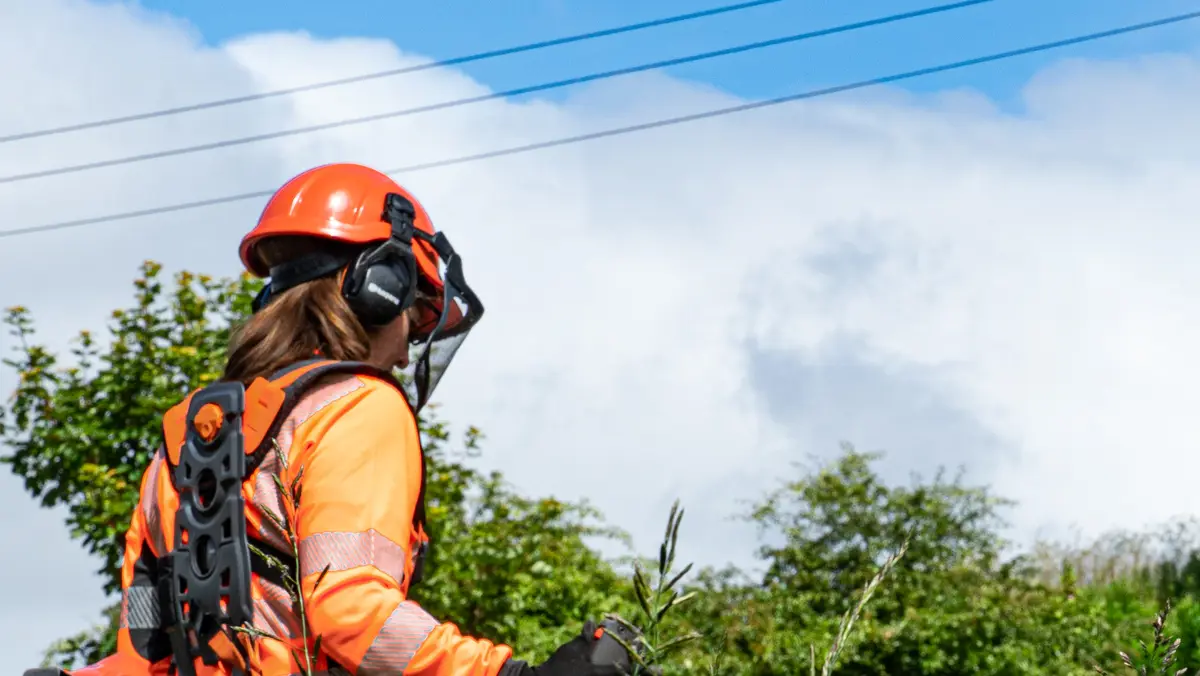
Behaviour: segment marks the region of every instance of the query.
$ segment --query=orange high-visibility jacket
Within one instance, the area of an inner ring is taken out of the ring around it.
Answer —
[[[460,635],[456,626],[435,619],[406,597],[414,569],[414,554],[426,536],[413,523],[422,490],[423,459],[415,416],[396,384],[361,373],[340,373],[323,378],[298,397],[293,409],[271,427],[278,453],[268,453],[242,486],[249,538],[285,552],[292,551],[285,534],[266,512],[291,520],[298,541],[299,561],[311,641],[321,637],[315,668],[322,672],[338,667],[357,675],[456,676],[496,676],[512,653],[510,647]],[[168,675],[172,650],[164,629],[155,569],[173,546],[178,495],[169,475],[180,448],[187,400],[164,418],[165,443],[143,475],[139,503],[126,536],[117,655],[72,673],[76,676],[113,676]],[[300,673],[292,651],[302,651],[301,622],[285,589],[256,568],[251,580],[254,627],[284,640],[257,639],[250,649],[250,673],[278,676]],[[210,643],[223,658],[215,668],[196,660],[197,675],[228,675],[238,654],[220,634]],[[287,488],[303,467],[296,513],[290,515],[273,475]],[[258,380],[247,392],[247,410],[255,393]]]

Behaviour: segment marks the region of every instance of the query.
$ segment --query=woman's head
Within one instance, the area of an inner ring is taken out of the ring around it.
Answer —
[[[388,323],[377,327],[365,327],[342,295],[343,275],[336,273],[296,285],[273,296],[269,302],[233,332],[224,379],[247,383],[258,377],[265,377],[291,364],[320,355],[328,359],[368,362],[385,369],[407,366],[411,316],[417,312],[415,306]],[[313,237],[286,236],[267,239],[258,245],[256,253],[269,268],[317,253],[331,254],[339,258],[352,259],[360,248]]]
[[[332,164],[307,171],[290,180],[271,197],[254,229],[243,238],[239,252],[246,269],[257,277],[271,277],[271,282],[256,304],[256,312],[232,337],[225,379],[246,383],[318,355],[327,359],[365,361],[385,369],[407,366],[409,343],[420,342],[426,347],[408,370],[415,409],[423,406],[467,334],[484,311],[463,277],[461,262],[443,233],[435,233],[427,213],[415,198],[383,173],[356,164]]]

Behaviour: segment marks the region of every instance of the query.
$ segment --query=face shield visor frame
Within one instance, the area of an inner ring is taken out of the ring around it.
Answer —
[[[484,306],[465,280],[462,260],[443,232],[432,235],[416,230],[414,236],[430,244],[438,256],[442,269],[442,290],[440,294],[432,293],[428,283],[419,283],[417,297],[414,303],[416,310],[409,336],[409,365],[397,374],[415,411],[420,411],[429,401],[461,345],[484,314]]]

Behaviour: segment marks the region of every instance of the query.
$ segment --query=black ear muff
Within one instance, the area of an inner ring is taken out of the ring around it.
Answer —
[[[392,239],[363,252],[348,269],[342,289],[344,298],[363,324],[369,326],[380,326],[388,324],[399,316],[412,305],[415,294],[415,286],[412,282],[415,276],[415,260],[410,253]]]
[[[411,201],[398,194],[388,194],[382,219],[392,225],[392,238],[362,252],[347,269],[342,289],[343,296],[360,321],[366,326],[375,327],[386,325],[401,315],[415,302],[417,276],[416,261],[412,248],[415,208]]]

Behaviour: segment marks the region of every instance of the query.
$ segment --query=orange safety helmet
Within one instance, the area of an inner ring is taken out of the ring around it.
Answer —
[[[340,163],[315,167],[291,179],[271,197],[260,216],[256,227],[242,239],[239,256],[247,270],[259,278],[268,277],[269,271],[254,249],[261,241],[272,236],[314,236],[344,243],[364,245],[389,239],[392,233],[390,224],[382,218],[386,196],[390,193],[402,195],[415,206],[414,227],[432,238],[435,234],[428,213],[409,192],[384,173],[358,164]],[[413,250],[421,277],[440,293],[443,285],[439,268],[439,257],[430,242],[422,238],[414,238]]]

